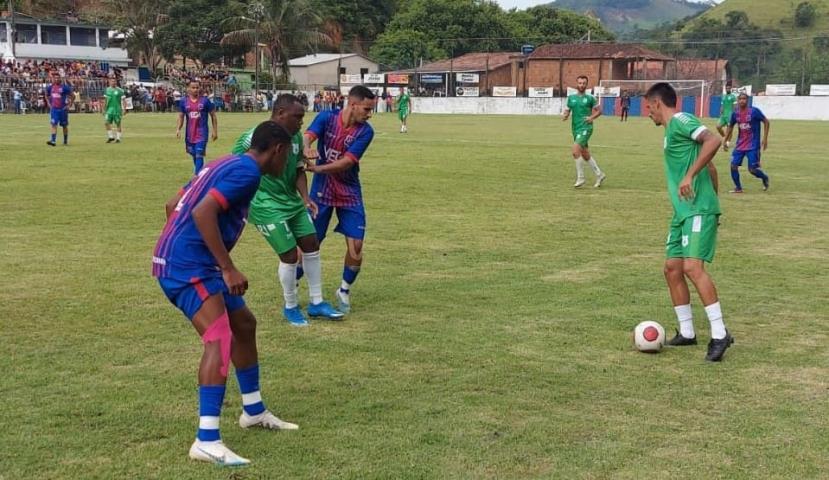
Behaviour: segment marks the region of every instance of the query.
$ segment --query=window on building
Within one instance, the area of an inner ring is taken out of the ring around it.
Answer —
[[[70,27],[70,44],[73,46],[96,46],[96,31],[94,28],[90,28]]]
[[[8,42],[7,41],[7,24],[4,22],[0,22],[0,43]]]
[[[109,34],[109,30],[105,29],[99,29],[99,33],[100,47],[105,48],[109,47],[108,46]]]
[[[340,74],[346,74],[346,67],[340,67],[339,70]]]
[[[17,39],[17,43],[37,44],[37,26],[30,24],[16,24]]]
[[[66,26],[49,26],[41,25],[41,43],[51,45],[66,45],[67,41],[66,34]]]

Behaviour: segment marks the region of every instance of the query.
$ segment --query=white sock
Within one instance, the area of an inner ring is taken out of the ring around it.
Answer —
[[[339,288],[343,291],[348,292],[350,289],[351,284],[349,283],[344,280],[342,280],[341,287]]]
[[[116,134],[116,139],[119,140],[120,140],[122,136],[122,132],[121,131],[117,131]]]
[[[711,338],[716,339],[722,339],[726,337],[726,331],[723,320],[720,303],[716,301],[716,303],[706,306],[705,309],[707,315],[711,326]]]
[[[283,294],[285,302],[285,307],[289,308],[293,308],[297,307],[297,299],[296,276],[297,264],[288,264],[280,262],[278,269],[278,277],[283,290]]]
[[[591,168],[597,177],[601,176],[602,172],[594,158],[593,159],[592,155],[588,162]]]
[[[675,306],[674,308],[679,324],[680,334],[686,338],[695,338],[695,333],[693,323],[691,304]]]
[[[111,130],[107,130],[107,135],[109,139],[113,139],[114,138],[113,131]]]
[[[309,292],[312,304],[316,305],[323,301],[322,290],[321,267],[321,258],[319,250],[314,252],[303,253],[302,257],[302,261],[309,288]]]
[[[576,170],[577,174],[577,180],[583,180],[584,178],[584,167],[583,158],[579,157],[575,159]]]

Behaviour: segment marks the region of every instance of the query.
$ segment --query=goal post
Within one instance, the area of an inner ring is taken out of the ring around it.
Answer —
[[[599,84],[602,91],[618,91],[620,96],[626,94],[633,96],[643,96],[651,85],[662,82],[670,84],[676,91],[679,100],[678,109],[683,110],[683,103],[684,99],[691,97],[695,98],[694,114],[702,118],[708,111],[708,105],[711,95],[711,82],[704,80],[680,80],[658,79],[649,79],[647,80],[600,80]]]

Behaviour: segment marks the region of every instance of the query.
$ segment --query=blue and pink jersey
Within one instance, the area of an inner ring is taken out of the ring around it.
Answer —
[[[185,96],[180,101],[180,110],[185,116],[185,142],[194,144],[208,141],[208,121],[209,113],[213,111],[215,107],[207,97],[201,96],[196,100],[192,100],[189,96]]]
[[[319,113],[306,132],[318,140],[318,147],[319,157],[316,164],[321,165],[333,162],[344,156],[350,158],[354,163],[352,167],[344,171],[332,174],[314,174],[310,196],[318,203],[331,206],[344,207],[362,205],[362,195],[359,177],[359,162],[373,139],[373,129],[368,123],[356,124],[348,128],[344,127],[341,109]]]
[[[738,135],[735,151],[746,151],[757,150],[760,148],[761,134],[761,124],[766,118],[760,110],[754,107],[748,107],[745,109],[738,108],[731,114],[730,125],[737,125]]]
[[[250,203],[259,186],[261,173],[256,162],[249,155],[231,155],[213,161],[204,168],[185,186],[180,200],[168,220],[156,245],[153,255],[153,276],[160,278],[174,278],[187,282],[195,278],[222,277],[217,262],[207,247],[192,217],[193,210],[206,195],[214,197],[225,210],[217,217],[222,240],[228,252],[234,247],[243,230]]]
[[[68,104],[68,97],[72,92],[70,85],[59,85],[51,84],[45,87],[46,96],[49,98],[49,105],[52,110],[63,110]]]

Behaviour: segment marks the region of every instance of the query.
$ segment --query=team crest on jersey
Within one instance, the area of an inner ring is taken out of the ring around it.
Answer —
[[[298,144],[293,144],[292,147],[293,154],[296,155],[298,154],[300,149]]]
[[[345,139],[345,141],[346,145],[350,145],[354,140],[354,136],[352,135],[347,135]]]

